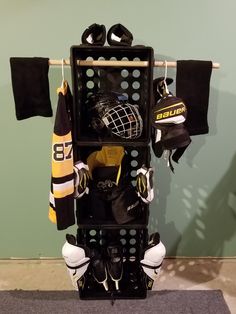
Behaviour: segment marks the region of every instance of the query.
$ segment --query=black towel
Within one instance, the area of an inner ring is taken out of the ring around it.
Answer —
[[[187,118],[184,124],[188,130],[190,135],[206,134],[209,130],[207,117],[208,111],[208,107],[210,84],[210,79],[212,71],[212,61],[187,60],[177,60],[176,87],[176,95],[184,100],[187,107]]]
[[[49,84],[48,73],[49,67],[48,58],[33,57],[25,58],[15,57],[11,57],[10,62],[13,92],[15,103],[16,116],[17,120],[26,119],[35,116],[52,117],[52,111],[50,98],[49,91]]]

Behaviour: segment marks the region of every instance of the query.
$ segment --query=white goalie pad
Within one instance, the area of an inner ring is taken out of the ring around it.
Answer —
[[[81,247],[71,244],[67,241],[66,241],[62,248],[62,255],[64,259],[73,285],[76,290],[78,290],[78,285],[79,281],[86,271],[88,267],[90,262],[90,258],[85,256],[85,250]]]
[[[149,246],[146,250],[144,254],[144,259],[140,261],[140,263],[144,271],[148,277],[155,281],[159,276],[162,263],[166,253],[166,249],[164,245],[160,240],[159,243],[155,244],[156,243],[151,243],[151,247],[150,248],[150,243],[149,241]]]

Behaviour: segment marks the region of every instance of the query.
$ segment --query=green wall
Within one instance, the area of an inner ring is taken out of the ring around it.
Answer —
[[[39,56],[55,59],[68,58],[70,45],[80,44],[80,37],[85,28],[94,22],[106,24],[107,29],[119,21],[134,33],[134,44],[141,44],[153,46],[156,60],[199,59],[220,62],[221,68],[212,72],[209,112],[210,134],[193,137],[191,145],[177,167],[174,175],[166,168],[164,161],[153,158],[153,164],[156,170],[155,187],[156,197],[151,206],[150,231],[159,230],[168,251],[168,255],[189,256],[236,256],[236,216],[227,204],[229,192],[236,192],[235,118],[236,114],[235,79],[236,68],[235,47],[235,20],[236,2],[232,0],[223,2],[218,0],[141,1],[113,0],[88,1],[75,0],[63,1],[1,0],[0,21],[0,100],[1,151],[0,170],[1,185],[0,194],[0,257],[60,257],[66,231],[75,232],[75,227],[61,233],[47,220],[50,173],[50,150],[53,118],[36,117],[21,121],[16,121],[10,74],[9,60],[11,56],[26,57]],[[50,67],[50,90],[54,113],[56,108],[56,88],[61,82],[61,68]],[[158,68],[154,71],[156,76],[163,75],[163,69]],[[167,74],[175,78],[175,70],[171,69]],[[66,77],[70,80],[70,72],[67,68]]]

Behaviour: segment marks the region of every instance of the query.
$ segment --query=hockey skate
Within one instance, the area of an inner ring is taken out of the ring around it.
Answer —
[[[99,284],[103,284],[104,287],[107,292],[108,290],[107,273],[105,261],[103,260],[101,255],[99,251],[95,247],[91,247],[90,250],[91,264],[92,270],[92,274],[94,278]]]
[[[123,272],[123,254],[122,247],[119,245],[109,245],[107,248],[107,253],[108,257],[107,266],[108,272],[111,278],[115,283],[116,290],[119,290],[119,282],[122,278]]]

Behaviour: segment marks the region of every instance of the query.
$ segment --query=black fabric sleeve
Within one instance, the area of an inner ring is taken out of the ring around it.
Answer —
[[[49,58],[45,58],[35,57],[29,58],[11,57],[10,60],[10,64],[12,83],[13,93],[15,104],[16,116],[17,120],[21,120],[36,116],[51,117],[53,113],[52,112],[50,97],[49,92],[49,81],[48,77],[49,63]]]

